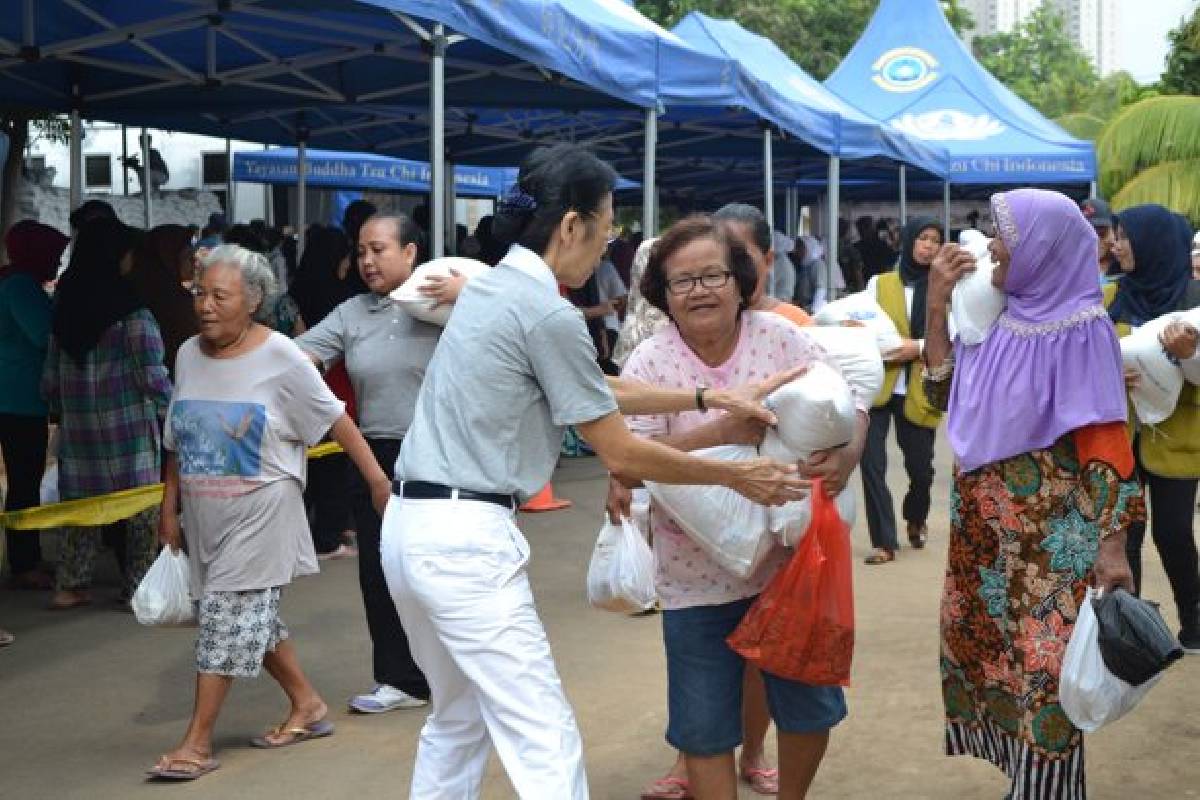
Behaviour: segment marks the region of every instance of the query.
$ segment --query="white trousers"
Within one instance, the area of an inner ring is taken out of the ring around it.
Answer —
[[[479,797],[487,760],[493,745],[521,800],[586,800],[588,793],[580,736],[555,666],[545,632],[536,611],[525,568],[530,548],[506,509],[491,503],[454,500],[405,500],[394,496],[383,515],[381,555],[385,576],[416,661],[430,684],[432,711],[421,731],[411,787],[411,800],[472,800]]]

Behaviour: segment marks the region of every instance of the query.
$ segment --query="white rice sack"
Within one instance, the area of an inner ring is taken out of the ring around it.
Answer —
[[[848,384],[838,372],[826,364],[818,362],[802,375],[771,393],[763,403],[776,414],[779,423],[769,431],[764,443],[764,455],[786,462],[804,461],[814,452],[847,444],[853,438],[857,424],[857,414],[852,393]]]
[[[807,532],[811,521],[811,500],[806,498],[768,509],[768,524],[771,531],[785,547],[795,547],[803,538]],[[834,499],[839,515],[846,524],[852,528],[856,521],[857,508],[856,493],[853,488],[847,487]]]
[[[449,277],[452,269],[470,280],[490,269],[487,264],[473,259],[452,256],[432,260],[415,268],[411,276],[398,288],[391,293],[390,297],[408,313],[418,320],[444,327],[447,323],[453,310],[453,304],[438,304],[435,300],[420,293],[419,288],[425,284],[427,279],[434,276]]]
[[[1183,372],[1180,367],[1172,363],[1159,340],[1159,336],[1168,323],[1179,315],[1171,312],[1135,329],[1130,335],[1120,339],[1122,358],[1125,368],[1135,370],[1140,378],[1138,385],[1130,390],[1130,398],[1137,416],[1143,424],[1152,425],[1167,419],[1175,410],[1183,383]]]
[[[1182,361],[1182,369],[1185,380],[1195,385],[1200,385],[1200,351],[1193,358]],[[1198,330],[1200,330],[1200,308],[1199,308],[1180,313],[1179,318]]]
[[[776,542],[768,532],[767,509],[724,486],[663,484],[646,481],[645,486],[656,503],[678,524],[680,528],[722,567],[740,578],[747,578],[759,567]],[[727,445],[693,452],[694,456],[728,461],[738,461],[759,458],[753,446]]]
[[[862,291],[822,306],[814,318],[818,325],[842,325],[846,323],[858,323],[870,329],[875,335],[880,353],[885,355],[901,346],[902,339],[895,324],[870,293]]]
[[[804,333],[817,343],[838,363],[843,377],[855,394],[869,407],[881,389],[885,375],[885,367],[873,332],[868,328],[835,326],[808,326],[803,329]]]
[[[969,229],[960,233],[960,244],[976,258],[976,271],[965,274],[957,283],[952,291],[951,310],[958,338],[966,345],[975,345],[983,342],[1006,305],[1006,295],[991,284],[995,265],[988,250],[989,239],[977,230]]]

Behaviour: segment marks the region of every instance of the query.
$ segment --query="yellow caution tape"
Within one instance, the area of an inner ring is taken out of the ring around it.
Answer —
[[[163,484],[159,483],[92,497],[54,503],[0,514],[0,525],[9,530],[39,530],[70,526],[75,527],[102,526],[130,518],[162,502]],[[309,459],[316,459],[343,451],[336,442],[328,442],[309,449],[307,454]]]

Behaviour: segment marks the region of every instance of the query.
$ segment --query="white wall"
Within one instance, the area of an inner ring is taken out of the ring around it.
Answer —
[[[202,153],[225,153],[226,140],[192,134],[152,130],[150,134],[153,146],[161,153],[170,173],[170,178],[162,190],[173,191],[192,189],[226,190],[223,184],[204,186],[201,182]],[[84,186],[84,195],[109,194],[120,195],[124,193],[123,168],[120,162],[122,152],[121,127],[108,123],[84,123],[83,155],[108,154],[112,165],[112,188],[92,188]],[[28,154],[44,156],[47,166],[55,169],[53,187],[69,188],[69,145],[39,139],[32,144]],[[265,191],[260,184],[235,184],[235,222],[266,217]],[[139,139],[140,129],[130,128],[126,130],[126,150],[129,155],[141,155]],[[263,145],[247,142],[233,141],[233,151],[261,150]],[[141,191],[136,174],[129,172],[129,193],[134,194]]]

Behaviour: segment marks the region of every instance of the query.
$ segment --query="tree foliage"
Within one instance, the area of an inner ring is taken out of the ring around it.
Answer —
[[[689,13],[697,11],[713,17],[735,20],[748,29],[770,38],[801,67],[818,80],[824,80],[837,66],[857,41],[878,6],[877,0],[711,0],[638,0],[636,6],[644,14],[665,27],[672,27]],[[969,13],[957,0],[943,0],[942,5],[951,23],[960,32],[974,25]]]
[[[1169,34],[1171,46],[1161,84],[1163,93],[1200,95],[1200,8],[1196,8],[1192,16]]]
[[[983,66],[1005,85],[1048,117],[1054,118],[1085,109],[1087,100],[1093,96],[1099,81],[1095,68],[1089,58],[1069,36],[1061,13],[1049,6],[1041,6],[1011,32],[975,38],[974,44],[975,55]]]

